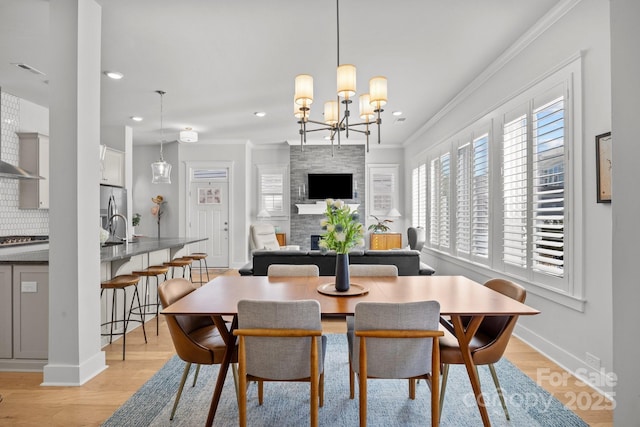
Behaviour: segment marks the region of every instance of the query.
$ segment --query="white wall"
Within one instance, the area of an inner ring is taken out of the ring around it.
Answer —
[[[598,0],[583,0],[507,63],[485,82],[437,121],[429,125],[420,136],[412,140],[405,153],[405,179],[410,183],[410,172],[418,159],[425,160],[423,153],[425,148],[444,140],[482,116],[578,52],[583,52],[582,84],[583,138],[574,142],[581,145],[583,152],[582,164],[577,165],[583,177],[582,193],[575,196],[582,203],[574,208],[582,210],[584,226],[576,231],[582,234],[584,258],[575,260],[584,280],[584,312],[577,311],[536,294],[534,289],[529,289],[527,304],[541,310],[540,315],[520,319],[517,334],[570,370],[586,368],[584,353],[588,352],[601,359],[602,366],[606,371],[611,372],[613,358],[611,332],[612,328],[611,206],[596,203],[595,174],[595,135],[611,130],[609,47],[609,3]],[[487,280],[492,273],[473,268],[466,268],[447,259],[426,259],[431,264],[435,262],[437,274],[463,274],[481,281]]]
[[[638,194],[640,146],[637,141],[640,91],[638,80],[640,73],[640,53],[638,49],[640,4],[637,0],[611,0],[611,40],[613,136],[613,190],[612,194],[613,222],[613,321],[614,371],[618,379],[614,417],[615,425],[624,426],[638,425],[640,418],[640,398],[638,393],[640,349],[637,342],[637,326],[640,322],[638,274],[637,262],[639,254],[640,229],[637,224],[640,216],[640,198]]]

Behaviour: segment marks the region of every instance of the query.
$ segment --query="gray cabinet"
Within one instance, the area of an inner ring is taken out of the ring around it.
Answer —
[[[9,265],[0,265],[0,358],[12,358],[13,351],[12,346],[12,327],[13,323],[12,318],[12,267]]]
[[[13,265],[13,359],[48,359],[48,304],[49,298],[48,265]]]
[[[124,187],[124,173],[125,153],[121,151],[116,150],[106,147],[102,164],[102,175],[100,183],[110,185]]]
[[[20,196],[20,202],[19,207],[22,209],[49,209],[49,140],[48,136],[37,133],[18,133],[20,143],[19,150],[19,163],[22,168],[30,172],[41,176],[45,179],[33,180],[20,180],[19,184]]]

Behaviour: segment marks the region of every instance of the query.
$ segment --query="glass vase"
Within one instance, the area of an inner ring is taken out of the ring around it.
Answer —
[[[336,280],[335,285],[336,291],[340,292],[344,292],[348,291],[350,287],[349,264],[349,258],[348,254],[336,254],[336,275],[335,273]]]

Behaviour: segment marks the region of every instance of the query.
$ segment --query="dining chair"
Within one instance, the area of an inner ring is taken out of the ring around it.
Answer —
[[[502,358],[519,316],[514,316],[485,316],[470,344],[471,355],[475,365],[488,365],[494,383],[507,420],[510,418],[502,390],[495,369],[494,364]],[[440,347],[441,361],[443,365],[443,375],[439,406],[442,411],[450,364],[464,364],[457,338],[448,332],[440,341]],[[500,279],[492,279],[484,283],[486,287],[509,297],[524,304],[526,297],[526,290],[521,286],[508,280]],[[463,322],[468,322],[469,318],[463,318]]]
[[[440,304],[436,301],[421,301],[408,303],[391,303],[361,302],[355,306],[355,330],[347,333],[355,335],[350,342],[353,347],[349,350],[351,371],[358,374],[360,413],[360,426],[366,426],[367,418],[367,378],[388,379],[409,379],[409,398],[415,399],[415,380],[425,379],[431,391],[431,424],[436,427],[439,423],[439,379],[440,373],[439,338],[445,334],[439,330]],[[354,398],[354,392],[351,386],[350,399]]]
[[[193,385],[195,386],[197,379],[200,365],[222,364],[226,346],[225,342],[210,316],[177,316],[166,316],[166,321],[177,355],[186,363],[170,417],[173,420],[182,392],[192,364],[197,364]],[[166,281],[158,287],[158,294],[163,308],[167,307],[195,290],[195,286],[188,280],[184,278],[174,278]],[[233,354],[232,363],[232,370],[237,394],[238,390],[237,381],[237,354]]]
[[[292,265],[288,264],[270,264],[267,271],[267,276],[272,277],[293,277],[297,276],[312,277],[319,277],[319,269],[317,265],[311,264]]]
[[[349,266],[349,270],[350,276],[386,277],[387,276],[398,277],[398,269],[396,265],[361,264],[354,264]],[[353,392],[355,380],[355,375],[351,367],[351,357],[349,357],[349,378],[351,394],[351,398],[353,398]],[[348,314],[346,317],[347,332],[352,332],[354,328],[354,316]],[[349,351],[352,347],[352,343],[353,333],[347,335]]]
[[[284,301],[252,300],[240,300],[238,304],[238,328],[233,333],[239,337],[238,361],[239,365],[239,401],[240,427],[246,426],[247,418],[247,401],[246,397],[247,381],[258,381],[258,401],[261,406],[263,402],[263,381],[297,381],[310,382],[310,418],[312,427],[318,426],[318,407],[323,406],[324,396],[324,359],[326,348],[326,337],[322,335],[320,304],[315,300]]]

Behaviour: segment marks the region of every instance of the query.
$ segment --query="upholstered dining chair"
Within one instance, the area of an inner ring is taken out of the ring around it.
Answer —
[[[350,264],[349,267],[349,272],[350,276],[374,276],[378,277],[387,276],[398,277],[398,269],[396,265],[391,264],[387,265],[367,264]]]
[[[425,379],[431,390],[431,419],[433,427],[439,425],[439,379],[440,373],[439,338],[445,334],[439,330],[440,304],[436,301],[421,301],[408,303],[386,303],[364,302],[358,303],[355,308],[355,330],[347,333],[355,336],[350,340],[352,347],[349,352],[352,371],[358,374],[359,380],[360,426],[366,426],[367,404],[367,378],[392,379],[409,379],[409,397],[414,400],[416,379]],[[350,399],[355,394],[351,388]]]
[[[476,365],[488,365],[499,397],[507,420],[511,419],[503,395],[494,366],[502,357],[517,321],[518,316],[485,316],[470,344],[472,358]],[[465,364],[456,337],[448,333],[440,341],[441,361],[443,365],[443,374],[440,398],[440,407],[442,411],[449,370],[449,364]],[[491,279],[485,283],[485,286],[522,303],[526,300],[526,290],[521,286],[508,280],[500,279]]]
[[[398,277],[398,269],[396,265],[359,264],[349,265],[349,270],[350,276],[357,277],[357,276],[380,277]],[[349,367],[349,377],[351,397],[353,400],[353,394],[355,379],[355,375],[351,367],[351,356],[349,359],[350,366]],[[354,328],[354,316],[348,315],[346,318],[347,331],[352,332]],[[349,350],[352,348],[352,343],[353,333],[347,335]]]
[[[319,269],[317,265],[313,264],[302,264],[298,265],[280,264],[270,264],[267,271],[267,276],[272,277],[293,277],[297,276],[310,277],[319,277]]]
[[[238,328],[233,333],[239,337],[238,359],[239,363],[239,401],[240,427],[246,426],[247,418],[246,414],[247,408],[246,389],[247,381],[258,381],[258,403],[263,404],[263,381],[301,381],[310,382],[310,418],[312,427],[318,426],[318,407],[323,406],[324,394],[324,357],[326,349],[326,337],[322,335],[322,329],[320,313],[320,304],[314,300],[285,301],[241,300],[238,304]]]
[[[421,251],[424,245],[426,238],[426,230],[421,227],[409,227],[407,231],[408,242],[410,249],[415,250]]]
[[[173,420],[184,386],[192,364],[197,364],[193,385],[195,387],[200,365],[222,364],[226,345],[218,330],[209,316],[166,316],[166,320],[177,355],[186,363],[170,417]],[[158,287],[158,293],[163,309],[197,289],[189,280],[182,278],[174,278],[166,281]],[[232,370],[237,391],[237,354],[234,354],[232,361]]]

